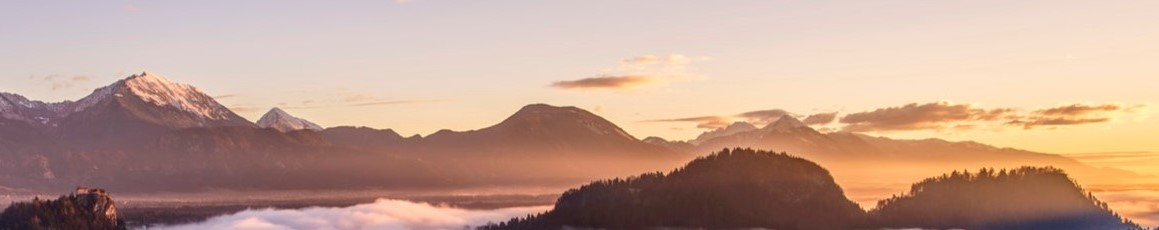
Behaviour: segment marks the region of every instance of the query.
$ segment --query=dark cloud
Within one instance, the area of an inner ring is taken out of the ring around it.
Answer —
[[[820,113],[811,115],[805,118],[802,122],[808,125],[823,125],[831,123],[836,120],[838,112],[832,112],[830,113]]]
[[[627,88],[655,82],[656,79],[652,77],[640,75],[626,75],[624,76],[605,76],[586,78],[568,81],[556,81],[549,86],[562,89],[618,89]]]
[[[913,103],[898,107],[883,108],[870,111],[850,114],[841,118],[840,122],[847,125],[842,130],[853,132],[880,132],[930,129],[935,130],[945,130],[948,126],[956,129],[967,128],[972,128],[972,126],[964,126],[956,127],[951,123],[977,121],[994,121],[1010,115],[1016,110],[1012,109],[995,109],[989,110],[978,108],[968,104],[954,104],[947,102],[936,102],[924,104]]]
[[[1053,127],[1099,123],[1112,121],[1112,117],[1122,113],[1129,113],[1143,107],[1143,105],[1129,106],[1124,106],[1117,104],[1087,105],[1080,104],[1070,105],[1048,108],[1035,111],[1028,115],[1023,117],[1013,118],[1005,124],[1016,126],[1021,126],[1025,129],[1032,129],[1040,127]]]

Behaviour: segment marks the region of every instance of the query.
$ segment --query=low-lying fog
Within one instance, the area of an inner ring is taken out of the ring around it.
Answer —
[[[520,217],[545,211],[552,206],[517,207],[488,210],[472,210],[400,200],[386,199],[379,199],[372,203],[343,207],[330,208],[316,207],[297,209],[266,209],[248,210],[233,214],[215,217],[199,223],[171,226],[157,226],[156,229],[169,229],[173,230],[196,229],[380,229],[384,230],[405,229],[461,229],[504,221],[514,217]]]

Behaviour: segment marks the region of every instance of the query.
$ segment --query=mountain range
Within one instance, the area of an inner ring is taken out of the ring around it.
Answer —
[[[735,123],[727,127],[705,132],[696,139],[687,141],[670,141],[657,137],[647,137],[644,141],[676,151],[690,154],[705,153],[728,148],[741,147],[789,152],[830,166],[834,174],[843,178],[879,180],[883,178],[897,178],[899,182],[918,179],[923,175],[936,174],[946,170],[989,167],[1014,168],[1025,166],[1054,167],[1065,169],[1081,180],[1109,182],[1114,179],[1131,179],[1145,176],[1128,171],[1110,168],[1096,168],[1061,155],[1042,153],[1010,148],[1001,148],[971,141],[953,142],[939,139],[901,140],[847,132],[821,132],[806,125],[793,116],[785,115],[761,128],[742,122]],[[902,170],[886,170],[894,167]]]
[[[914,162],[937,162],[930,170],[1031,165],[1056,166],[1081,175],[1130,173],[1094,168],[1062,156],[989,146],[971,142],[951,142],[940,140],[897,140],[852,133],[822,133],[787,115],[761,129],[744,122],[707,133],[692,141],[669,141],[653,137],[640,140],[606,119],[579,108],[541,104],[529,104],[493,126],[467,131],[441,130],[430,135],[405,137],[392,130],[361,127],[322,127],[274,107],[256,123],[241,117],[193,86],[172,82],[157,74],[145,72],[112,83],[79,100],[50,103],[31,100],[16,94],[0,93],[0,187],[50,191],[64,189],[80,184],[97,185],[116,191],[180,191],[210,189],[337,189],[398,187],[417,188],[519,185],[573,185],[597,179],[670,169],[694,157],[724,148],[745,147],[793,152],[821,162],[867,164]]]

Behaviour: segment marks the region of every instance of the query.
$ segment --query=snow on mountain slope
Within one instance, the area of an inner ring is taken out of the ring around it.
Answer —
[[[146,72],[139,75],[134,75],[118,83],[125,85],[133,93],[145,101],[160,106],[170,106],[193,114],[202,117],[213,120],[217,120],[228,119],[231,112],[226,108],[218,103],[211,97],[189,85],[185,84],[174,83],[156,74]]]
[[[309,130],[320,131],[324,129],[320,126],[311,122],[291,115],[279,108],[275,107],[265,114],[261,118],[257,123],[258,126],[262,128],[273,128],[283,132],[287,132],[299,130]]]
[[[30,100],[20,95],[8,93],[0,93],[0,117],[15,120],[23,121],[33,123],[48,124],[53,121],[53,118],[59,117],[61,113],[65,112],[72,102],[68,101],[55,103],[47,103],[39,101]]]
[[[55,126],[62,119],[82,112],[100,104],[129,96],[134,96],[142,101],[158,108],[171,108],[185,114],[183,117],[190,117],[204,125],[220,123],[231,123],[216,121],[244,120],[206,94],[189,85],[172,82],[156,74],[146,72],[125,78],[107,86],[96,89],[89,95],[77,101],[68,101],[49,103],[31,100],[17,94],[5,93],[0,93],[0,118],[27,122],[34,125]],[[237,121],[232,123],[248,123],[248,121]]]

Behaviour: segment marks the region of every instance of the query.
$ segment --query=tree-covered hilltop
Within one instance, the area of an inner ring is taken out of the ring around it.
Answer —
[[[1081,188],[1061,170],[1049,167],[1042,168],[1026,167],[1010,170],[983,169],[976,173],[955,172],[915,183],[908,194],[880,201],[876,209],[866,212],[847,199],[826,170],[812,162],[782,153],[744,149],[726,149],[717,153],[701,157],[666,175],[662,173],[649,173],[634,177],[599,181],[565,192],[559,199],[554,209],[545,213],[480,227],[484,230],[562,229],[567,228],[623,229],[678,228],[711,229],[764,228],[773,229],[898,229],[902,228],[995,230],[1014,229],[1089,230],[1144,229],[1113,212],[1103,203]]]
[[[30,202],[13,203],[0,214],[0,229],[8,230],[25,229],[73,229],[80,230],[91,229],[95,230],[116,229],[125,229],[124,223],[118,219],[115,202],[101,189],[88,189],[78,188],[76,193],[60,197],[55,200],[42,200],[37,198]]]
[[[957,172],[927,179],[913,185],[908,194],[880,201],[877,207],[868,213],[874,226],[897,228],[925,228],[948,229],[953,228],[976,229],[1018,229],[1022,230],[1043,229],[1059,230],[1072,229],[1143,229],[1111,211],[1105,204],[1081,188],[1061,170],[1054,168],[1023,167],[1009,171],[1005,170],[982,169],[976,173]]]
[[[734,228],[813,229],[846,229],[861,221],[864,211],[855,203],[847,199],[827,171],[815,163],[782,153],[744,149],[726,149],[717,153],[697,159],[666,175],[662,173],[649,173],[630,178],[599,181],[563,193],[553,210],[540,215],[514,219],[509,222],[482,227],[485,229],[557,229],[568,226],[616,229],[640,229],[654,227]]]

